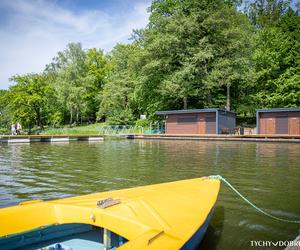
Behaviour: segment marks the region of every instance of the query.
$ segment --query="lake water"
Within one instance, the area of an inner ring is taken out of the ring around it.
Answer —
[[[0,144],[0,206],[4,207],[21,201],[35,199],[48,199],[71,196],[96,192],[198,177],[215,174],[220,174],[228,180],[241,192],[257,205],[274,215],[289,219],[300,220],[300,144],[286,143],[219,142],[213,141],[179,141],[157,140],[107,140],[103,142],[92,143],[82,142],[50,144],[46,143],[18,144]],[[246,204],[224,184],[222,184],[215,213],[200,249],[251,249],[251,240],[291,240],[297,235],[300,225],[275,221],[260,214]]]

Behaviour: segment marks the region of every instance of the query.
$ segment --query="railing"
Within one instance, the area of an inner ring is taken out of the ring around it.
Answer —
[[[108,135],[116,135],[137,134],[143,134],[144,132],[144,128],[141,126],[120,125],[119,125],[109,125],[105,126],[100,126],[98,129],[99,134]]]
[[[229,134],[231,135],[240,134],[240,128],[222,128],[221,130],[221,134]]]
[[[233,135],[238,134],[236,135],[252,134],[254,133],[254,128],[237,127],[233,128],[222,128],[221,130],[221,134],[228,134]]]
[[[157,126],[159,125],[154,126],[150,124],[150,126],[149,127],[145,127],[132,125],[113,125],[99,126],[98,130],[99,134],[106,135],[119,135],[138,134],[159,134],[164,133],[164,130],[162,126]]]

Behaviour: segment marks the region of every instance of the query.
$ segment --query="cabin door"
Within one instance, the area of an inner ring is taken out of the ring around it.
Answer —
[[[289,134],[294,135],[300,135],[300,117],[293,117],[289,118]]]
[[[265,118],[265,133],[268,134],[274,134],[276,133],[275,118]]]
[[[205,116],[202,112],[202,115],[201,112],[198,116],[198,133],[201,134],[205,134]]]

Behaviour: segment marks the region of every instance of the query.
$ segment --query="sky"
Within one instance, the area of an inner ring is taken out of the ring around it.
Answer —
[[[147,8],[150,4],[152,0],[39,0],[0,0],[0,89],[7,89],[12,84],[8,79],[12,76],[17,74],[38,73],[43,71],[46,64],[50,63],[52,59],[58,52],[63,50],[69,42],[80,42],[84,48],[98,48],[108,52],[118,43],[128,43],[133,29],[137,29],[145,27],[148,23],[149,13],[147,13]]]

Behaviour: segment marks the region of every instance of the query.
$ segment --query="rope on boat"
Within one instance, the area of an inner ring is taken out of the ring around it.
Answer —
[[[226,184],[239,196],[247,203],[255,209],[266,216],[279,221],[284,222],[300,224],[300,221],[298,220],[290,220],[277,217],[265,211],[258,207],[250,201],[244,196],[234,187],[233,188],[232,184],[223,177],[220,175],[212,175],[207,177],[210,179],[217,179],[222,181]]]

